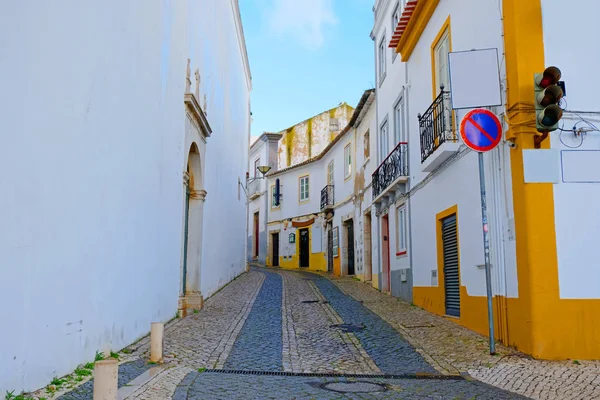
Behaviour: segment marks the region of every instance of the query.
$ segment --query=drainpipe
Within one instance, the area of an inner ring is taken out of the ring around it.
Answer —
[[[406,193],[409,193],[412,186],[412,170],[410,162],[410,147],[411,143],[410,136],[410,125],[409,90],[410,86],[409,83],[408,64],[405,62],[405,94],[406,114],[408,117],[406,123],[408,141],[407,148],[407,161],[409,178],[406,184]],[[408,210],[408,234],[409,240],[408,247],[410,270],[410,293],[411,303],[413,303],[413,288],[414,284],[413,279],[413,271],[414,267],[413,262],[413,253],[412,220],[411,196],[409,196],[407,200]]]
[[[380,156],[379,129],[380,125],[378,107],[379,109],[379,84],[377,78],[378,65],[377,64],[377,43],[374,36],[370,36],[373,41],[375,58],[374,59],[375,82],[376,118],[376,130],[375,134],[376,140],[376,147],[375,151],[377,155],[375,165],[379,165],[381,154]],[[381,217],[377,215],[377,212],[373,213],[373,208],[378,209],[371,200],[372,216],[374,213],[375,217],[371,219],[372,226],[374,222],[376,226],[377,247],[378,262],[377,269],[377,277],[379,290],[381,290],[381,285],[379,285],[379,280],[381,276],[382,255],[381,252],[381,231],[379,222]],[[373,271],[374,263],[371,261],[371,286],[373,286]],[[373,260],[373,253],[370,258]],[[373,243],[373,234],[371,239]],[[372,243],[370,247],[373,247]]]

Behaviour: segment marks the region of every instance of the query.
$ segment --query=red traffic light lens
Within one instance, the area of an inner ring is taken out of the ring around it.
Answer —
[[[557,84],[561,77],[561,70],[554,66],[550,66],[544,70],[542,78],[539,83],[540,88],[545,88],[551,85]]]

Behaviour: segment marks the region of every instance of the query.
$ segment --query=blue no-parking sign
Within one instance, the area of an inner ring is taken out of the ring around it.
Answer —
[[[491,112],[485,109],[476,109],[468,112],[463,118],[460,125],[460,135],[465,145],[475,151],[482,152],[486,152],[491,150],[499,144],[502,138],[502,127],[499,119]]]

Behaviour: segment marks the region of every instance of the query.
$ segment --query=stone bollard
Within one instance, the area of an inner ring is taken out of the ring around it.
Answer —
[[[156,322],[151,324],[150,350],[150,362],[162,362],[163,358],[163,340],[164,324],[161,322]]]
[[[118,361],[115,359],[107,359],[109,360],[96,361],[94,369],[93,394],[93,400],[117,400],[118,384]]]

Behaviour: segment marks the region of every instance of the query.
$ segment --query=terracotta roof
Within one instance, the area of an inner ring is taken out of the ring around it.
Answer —
[[[370,95],[375,93],[375,89],[368,89],[363,94],[356,108],[355,108],[351,118],[346,127],[325,147],[323,151],[316,156],[299,163],[292,166],[277,170],[266,175],[268,177],[275,176],[293,169],[299,168],[319,160],[323,158],[326,153],[338,142],[344,137],[347,132],[351,130],[358,118]]]
[[[409,0],[405,6],[398,23],[394,31],[388,47],[391,48],[396,48],[413,14],[417,4],[419,0]]]

